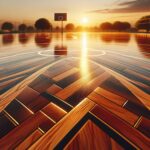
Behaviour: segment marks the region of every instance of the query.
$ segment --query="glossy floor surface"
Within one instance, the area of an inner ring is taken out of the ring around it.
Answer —
[[[85,33],[67,33],[62,36],[59,34],[40,33],[36,34],[31,34],[1,35],[0,50],[0,126],[0,146],[7,149],[17,148],[22,150],[30,147],[30,149],[54,149],[86,149],[138,149],[136,148],[147,149],[150,147],[149,143],[150,131],[150,112],[149,114],[150,105],[150,35],[142,34],[114,33]]]

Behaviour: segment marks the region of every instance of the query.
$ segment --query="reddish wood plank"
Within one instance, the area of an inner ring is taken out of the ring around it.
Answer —
[[[87,121],[86,123],[80,130],[67,145],[64,149],[67,150],[93,150],[91,149],[96,150],[102,150],[100,149],[106,150],[110,150],[111,148],[111,138],[102,130],[98,127],[91,121]]]
[[[108,91],[102,88],[99,87],[95,89],[95,92],[100,95],[101,95],[106,98],[117,104],[121,106],[127,101],[126,99],[114,93]]]
[[[58,121],[63,117],[65,116],[67,112],[62,109],[58,106],[53,103],[48,104],[44,109],[43,107],[42,111],[55,121],[57,122]]]
[[[90,74],[88,74],[76,81],[61,91],[57,93],[56,92],[56,96],[60,98],[61,99],[65,100],[66,99],[70,96],[75,92],[81,88],[81,87],[91,81],[87,78],[90,78],[90,75],[95,74],[101,73],[103,71],[99,69],[94,71]],[[106,76],[106,73],[102,73],[105,74]]]
[[[34,144],[29,148],[32,149],[41,149],[45,150],[50,149],[54,149],[56,145],[60,142],[71,129],[84,117],[87,112],[93,108],[95,104],[91,101],[87,99],[84,99],[82,102],[73,109],[60,121],[50,130],[43,136]]]
[[[52,94],[52,95],[57,93],[58,92],[59,92],[63,89],[55,84],[54,84],[46,90],[48,92],[46,93]]]
[[[57,76],[53,77],[53,81],[54,80],[57,82],[75,73],[79,71],[79,69],[75,68],[73,68]]]
[[[11,131],[5,136],[0,140],[0,147],[3,147],[3,149],[11,149],[15,148],[18,144],[25,140],[28,136],[29,135],[34,131],[40,127],[43,130],[48,129],[48,127],[51,128],[54,124],[51,120],[47,121],[48,119],[47,117],[40,112],[38,112],[34,115],[33,115],[28,119]],[[47,124],[46,124],[47,122],[49,123]]]
[[[92,114],[93,114],[107,125],[117,132],[118,133],[124,137],[122,138],[124,138],[132,143],[135,143],[133,144],[138,146],[136,147],[140,147],[139,148],[148,150],[150,146],[150,140],[141,133],[136,130],[136,129],[132,127],[128,124],[127,124],[121,119],[116,116],[102,107],[97,105],[98,106],[96,106],[91,110]]]
[[[110,111],[112,113],[119,117],[123,120],[127,122],[131,125],[134,125],[138,119],[140,117],[136,115],[121,107],[110,101],[104,97],[94,92],[92,93],[87,97],[99,105]]]
[[[140,121],[139,122],[136,127],[139,131],[140,131],[145,135],[150,138],[150,120],[144,117],[141,117]]]
[[[17,146],[18,147],[14,149],[19,150],[25,150],[30,146],[36,141],[43,135],[39,130],[35,130],[32,134],[31,132],[31,136],[30,134],[22,143]]]

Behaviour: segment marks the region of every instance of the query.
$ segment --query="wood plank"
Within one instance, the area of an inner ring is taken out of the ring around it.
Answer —
[[[139,117],[139,116],[136,115],[121,107],[110,101],[104,97],[94,92],[92,93],[87,97],[99,105],[108,110],[112,113],[116,115],[122,119],[123,120],[127,122],[131,125],[133,126],[137,121]]]
[[[39,128],[41,128],[44,132],[44,130],[49,128],[50,129],[54,124],[50,119],[48,125],[47,122],[48,118],[40,112],[37,112],[37,113],[33,115],[28,119],[11,131],[5,136],[2,139],[1,137],[0,143],[0,147],[3,147],[3,149],[13,149],[19,144],[27,138],[28,136],[29,135],[34,131]]]
[[[6,112],[20,124],[21,123],[31,116],[33,113],[30,112],[32,111],[30,111],[20,103],[16,100],[15,100],[11,102],[5,109]]]
[[[62,90],[62,88],[55,84],[53,84],[53,85],[49,87],[46,91],[48,94],[52,94],[53,95],[57,93]]]
[[[71,129],[84,117],[87,112],[93,108],[95,104],[90,100],[88,99],[84,99],[82,102],[73,109],[60,121],[50,130],[43,136],[34,144],[28,149],[34,149],[38,150],[43,149],[43,150],[50,149],[54,149],[56,145],[60,142]]]
[[[71,84],[67,87],[61,91],[57,93],[56,94],[57,97],[63,100],[67,99],[67,98],[73,94],[75,92],[80,89],[83,85],[88,84],[86,83],[90,81],[87,81],[88,77],[89,79],[91,75],[96,73],[97,75],[98,72],[101,73],[101,70],[97,69],[99,70],[96,70],[89,74],[85,75],[85,77],[83,77]]]
[[[131,74],[140,78],[146,80],[146,82],[149,82],[150,81],[150,77],[146,76],[143,74],[138,73],[130,69],[127,69],[123,71],[130,74]]]
[[[0,139],[8,133],[17,126],[11,121],[10,120],[4,112],[3,112],[1,113],[0,114]]]
[[[27,137],[24,141],[15,148],[17,150],[24,150],[28,149],[29,145],[30,146],[42,136],[44,134],[39,130],[35,130],[32,134]]]
[[[30,87],[36,91],[40,93],[45,92],[45,90],[47,90],[53,83],[53,81],[45,76],[44,75],[40,75],[39,77],[32,82],[29,86]]]
[[[96,126],[93,122],[89,120],[89,121],[86,122],[86,123],[80,130],[66,146],[64,149],[65,150],[93,150],[91,149],[96,150],[110,150],[111,148],[111,140],[110,136],[106,134],[103,130]]]
[[[19,76],[21,77],[17,77],[4,81],[5,82],[0,82],[0,90],[4,88],[6,86],[7,86],[12,83],[18,80],[23,78],[25,76]]]
[[[101,95],[106,98],[117,104],[121,106],[127,101],[126,99],[114,93],[108,91],[100,87],[96,88],[94,92],[95,92],[100,95]]]
[[[61,118],[65,116],[67,112],[63,110],[63,109],[51,102],[51,103],[47,105],[47,106],[42,109],[43,112],[55,121],[58,122]]]
[[[5,93],[1,95],[0,96],[0,112],[14,99],[24,90],[27,86],[41,74],[45,72],[47,69],[56,64],[64,60],[65,59],[62,59],[57,61],[53,63],[50,63],[52,64],[46,66],[34,73],[30,76],[21,82],[19,83],[14,87],[9,90]]]
[[[146,93],[134,85],[129,82],[128,78],[127,78],[124,76],[110,69],[99,64],[96,65],[98,65],[103,69],[109,73],[122,83],[128,90],[129,88],[129,90],[134,96],[138,98],[136,101],[133,99],[129,99],[134,103],[138,105],[143,106],[145,106],[149,111],[150,109],[150,103],[149,98],[150,100],[150,95]]]
[[[133,112],[133,113],[138,115],[139,116],[143,116],[149,119],[150,119],[150,111],[148,110],[144,107],[142,107],[133,103],[130,101],[129,101],[126,103],[125,104],[123,107],[131,112]]]
[[[28,109],[29,108],[32,112],[36,112],[40,110],[50,103],[49,100],[48,100],[42,96],[40,96],[36,97],[37,98],[30,100],[32,101],[24,102],[24,103]]]
[[[65,88],[73,83],[81,78],[81,73],[79,72],[77,72],[67,77],[62,80],[61,79],[58,83],[57,81],[57,85],[64,89]]]
[[[96,105],[91,111],[91,113],[99,119],[108,126],[112,128],[115,132],[119,133],[125,140],[129,141],[134,144],[134,147],[136,144],[138,148],[139,146],[139,148],[148,150],[150,146],[150,140],[145,136],[134,128],[130,126],[130,125],[126,123],[121,119],[116,116],[110,112],[108,111],[104,108],[98,105]]]
[[[78,72],[80,70],[76,68],[73,68],[61,74],[54,77],[53,76],[53,80],[57,82],[73,74]]]
[[[113,139],[111,137],[111,149],[114,150],[124,150],[124,148],[118,143]]]
[[[30,101],[34,100],[41,94],[31,88],[27,86],[22,92],[22,93],[17,96],[17,100],[21,101],[23,104],[28,105],[26,104],[30,103]]]
[[[57,66],[54,67],[54,66],[50,68],[43,73],[43,75],[47,76],[48,78],[52,78],[59,75],[60,74],[65,73],[63,72],[67,71],[72,68],[72,66],[65,64],[63,65],[59,63],[58,62]]]
[[[78,104],[79,102],[85,98],[96,88],[108,79],[110,76],[107,72],[105,72],[95,77],[88,82],[86,83],[88,84],[86,84],[74,93],[66,100],[66,102],[74,106]]]
[[[141,117],[141,118],[136,127],[137,129],[145,135],[150,138],[150,120],[144,117]]]

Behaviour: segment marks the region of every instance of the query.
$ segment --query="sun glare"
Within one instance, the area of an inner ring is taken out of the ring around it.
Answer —
[[[86,25],[86,23],[87,25],[89,21],[87,17],[83,17],[85,18],[82,18],[82,24]]]

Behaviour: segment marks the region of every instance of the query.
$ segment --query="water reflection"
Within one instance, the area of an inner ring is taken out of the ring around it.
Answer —
[[[18,37],[19,43],[23,44],[27,44],[29,41],[29,34],[21,33],[23,34],[19,34]]]
[[[2,37],[2,41],[3,45],[5,45],[12,44],[14,41],[14,35],[12,34],[3,34]]]
[[[100,37],[103,42],[108,43],[112,42],[119,43],[129,43],[131,38],[131,35],[128,33],[103,33],[105,34],[100,34]]]
[[[35,42],[37,46],[41,48],[45,48],[49,47],[50,43],[52,42],[52,38],[51,34],[47,33],[37,33],[35,36]]]
[[[113,41],[113,37],[112,34],[101,34],[100,37],[103,42],[107,43],[111,43]]]
[[[90,81],[89,76],[87,76],[89,73],[88,56],[88,46],[87,33],[85,32],[86,33],[82,33],[82,42],[81,46],[82,44],[81,51],[80,62],[81,76],[84,77],[83,83],[84,82],[89,81],[89,79]]]
[[[139,52],[143,53],[140,56],[141,57],[150,58],[150,55],[147,53],[150,53],[150,35],[148,34],[132,34],[134,35],[127,33],[112,33],[108,32],[110,33],[64,33],[63,37],[62,34],[58,33],[40,33],[30,34],[26,33],[22,34],[6,34],[0,35],[0,43],[2,43],[2,50],[5,46],[10,48],[11,51],[13,46],[25,44],[30,48],[25,50],[27,50],[39,48],[44,49],[42,48],[47,48],[51,46],[54,49],[50,53],[54,55],[60,55],[77,56],[81,57],[81,63],[82,73],[84,76],[84,72],[88,72],[87,57],[88,53],[91,55],[95,55],[100,52],[98,52],[89,50],[89,52],[88,51],[88,49],[92,49],[103,50],[101,49],[112,51],[118,51],[127,52],[132,49],[132,51],[130,51],[130,54],[138,55],[139,57]],[[100,42],[100,38],[101,40],[101,44],[99,44]],[[128,47],[127,45],[126,43],[128,43]],[[53,37],[53,42],[52,40]]]
[[[142,53],[142,55],[146,58],[150,58],[150,35],[142,34],[137,34],[136,36],[135,34],[135,39],[139,48],[139,49]]]
[[[60,45],[56,45],[54,48],[54,55],[61,55],[59,56],[63,55],[67,55],[67,46]]]
[[[75,39],[74,38],[73,34],[67,33],[66,35],[66,39],[71,41],[71,40]]]

